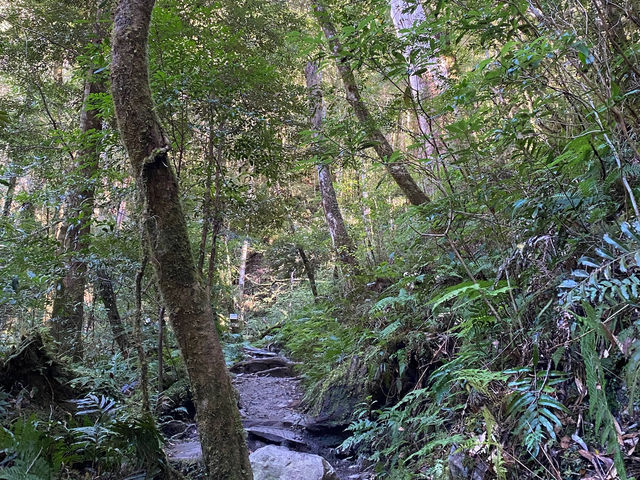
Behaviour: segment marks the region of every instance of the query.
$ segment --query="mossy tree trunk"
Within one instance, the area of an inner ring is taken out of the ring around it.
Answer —
[[[160,290],[185,362],[195,399],[198,426],[205,465],[211,479],[240,480],[252,479],[252,475],[242,426],[215,326],[209,298],[200,281],[192,254],[185,217],[180,204],[177,180],[168,155],[169,147],[155,113],[149,84],[147,47],[149,28],[154,0],[120,0],[116,8],[112,41],[112,90],[118,124],[138,183],[139,199],[143,204],[143,232]]]

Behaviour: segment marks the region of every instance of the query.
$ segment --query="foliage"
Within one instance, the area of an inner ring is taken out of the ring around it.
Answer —
[[[537,371],[528,367],[523,369],[510,370],[505,373],[519,376],[516,380],[509,382],[508,386],[514,390],[507,402],[506,413],[516,425],[513,434],[518,435],[522,434],[524,444],[533,457],[537,457],[542,443],[546,440],[556,440],[555,428],[563,427],[558,415],[567,411],[566,407],[556,399],[554,386],[566,381],[566,379],[562,373],[549,370],[545,371]]]
[[[0,433],[0,451],[5,456],[0,463],[0,478],[4,480],[43,480],[56,478],[64,463],[71,462],[74,458],[73,451],[66,447],[64,439],[52,434],[51,425],[43,424],[34,417],[27,419],[19,419],[14,422],[9,429],[3,427]]]
[[[640,221],[638,179],[640,14],[634,2],[523,1],[493,2],[482,0],[423,2],[407,0],[402,13],[412,18],[399,28],[393,22],[389,0],[324,0],[325,14],[335,25],[342,48],[332,51],[305,3],[261,0],[186,2],[159,0],[154,8],[149,52],[151,88],[171,153],[196,262],[219,320],[239,312],[246,321],[245,332],[222,335],[228,362],[240,358],[245,339],[269,333],[261,342],[280,345],[298,362],[312,396],[345,371],[354,359],[365,363],[359,382],[370,398],[356,414],[344,450],[371,457],[384,478],[445,477],[450,450],[483,458],[498,478],[530,478],[555,467],[551,447],[575,454],[557,442],[579,424],[588,449],[615,458],[616,473],[623,478],[631,456],[623,441],[636,434],[634,414],[640,401],[640,325],[636,319],[640,286]],[[100,269],[109,272],[125,332],[135,313],[134,285],[141,249],[133,179],[116,131],[110,93],[88,97],[102,119],[102,132],[81,133],[79,126],[87,71],[108,85],[110,3],[21,0],[0,4],[0,187],[3,199],[0,220],[0,342],[7,353],[29,329],[50,321],[50,307],[71,261],[86,271],[83,340],[89,348],[70,386],[94,393],[78,402],[77,424],[19,418],[10,406],[28,400],[28,384],[15,400],[0,393],[4,476],[50,478],[75,461],[102,470],[127,463],[154,470],[161,441],[150,418],[135,416],[138,369],[129,352],[115,353],[112,318],[96,287]],[[170,326],[159,332],[158,312],[163,304],[149,270],[143,278],[142,350],[154,372],[164,360],[164,396],[189,387]],[[316,164],[330,167],[338,205],[357,253],[358,275],[352,275],[337,261],[316,179]],[[406,166],[431,201],[410,207],[375,152],[371,128],[378,127],[394,150],[387,162]],[[310,105],[303,84],[304,64],[310,60],[320,62],[325,108],[321,138],[309,128]],[[71,206],[78,192],[90,192],[95,207],[83,249],[65,249],[68,229],[81,219]],[[353,67],[359,93],[375,125],[359,123],[334,67],[333,56]],[[86,148],[99,149],[99,168],[89,177],[80,155]],[[251,238],[248,264],[240,266],[242,243]],[[312,298],[307,267],[314,272],[320,295]],[[244,268],[247,277],[241,291],[238,272]],[[156,352],[161,337],[167,352]],[[416,92],[420,78],[427,87]]]

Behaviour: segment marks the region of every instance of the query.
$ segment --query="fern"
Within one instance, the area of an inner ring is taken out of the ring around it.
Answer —
[[[482,408],[482,412],[485,422],[487,436],[486,437],[486,442],[489,447],[494,447],[494,454],[492,457],[494,471],[498,480],[506,480],[506,476],[507,472],[503,452],[503,448],[498,436],[497,429],[498,423],[493,415],[486,406]]]
[[[403,307],[409,303],[416,301],[416,296],[407,292],[407,289],[401,288],[397,296],[392,296],[386,297],[380,300],[371,308],[370,312],[373,316],[373,314],[378,314],[386,310],[394,308]]]
[[[431,303],[434,311],[441,305],[452,300],[461,298],[463,302],[454,306],[460,308],[467,303],[482,297],[494,297],[508,292],[510,288],[505,283],[501,282],[496,286],[490,281],[486,281],[476,282],[466,281],[448,288],[436,296],[430,299],[429,303]]]
[[[589,395],[589,413],[594,422],[595,430],[600,433],[600,442],[613,454],[615,466],[621,479],[626,477],[622,454],[617,439],[616,422],[607,398],[604,369],[598,351],[598,345],[605,340],[627,357],[625,373],[626,386],[629,393],[629,406],[631,412],[637,396],[640,373],[640,356],[637,341],[625,346],[606,323],[601,320],[602,314],[608,309],[616,306],[617,312],[624,310],[617,307],[629,305],[636,306],[640,295],[640,221],[631,224],[624,222],[620,227],[621,233],[620,238],[615,238],[608,234],[604,235],[602,245],[594,249],[595,253],[599,258],[581,257],[578,262],[584,269],[574,270],[570,278],[564,280],[560,285],[561,292],[560,299],[565,306],[579,321],[580,326],[575,333],[579,343],[586,374],[586,382]],[[584,316],[575,312],[582,309]],[[613,313],[610,318],[614,318],[619,313]],[[635,329],[632,325],[627,331]]]
[[[533,457],[537,457],[542,443],[547,439],[556,440],[555,427],[561,427],[561,422],[557,414],[566,411],[566,407],[556,399],[554,386],[567,380],[562,373],[553,371],[537,372],[530,367],[520,369],[504,371],[505,374],[518,374],[519,378],[508,383],[513,390],[507,401],[506,414],[516,422],[515,435],[523,435],[523,442],[527,450]]]
[[[446,428],[446,417],[441,409],[441,405],[434,401],[430,388],[415,389],[403,397],[395,406],[370,412],[368,405],[363,404],[356,414],[356,418],[347,430],[352,433],[339,448],[342,452],[359,447],[367,447],[369,454],[368,458],[391,471],[399,472],[410,466],[424,464],[431,455],[450,446],[464,441],[465,437],[461,435],[451,435]]]
[[[4,460],[0,461],[0,480],[46,480],[55,478],[63,463],[72,460],[68,450],[62,441],[54,436],[48,431],[41,431],[37,428],[41,425],[34,416],[27,419],[19,419],[12,424],[10,428],[0,428],[0,452],[5,455]]]
[[[626,476],[622,453],[618,444],[615,420],[610,408],[606,393],[606,384],[603,367],[597,351],[597,344],[599,339],[597,326],[600,322],[596,309],[587,304],[583,304],[586,315],[578,318],[582,321],[582,327],[579,332],[580,338],[580,349],[585,367],[587,385],[589,396],[589,414],[594,420],[596,432],[600,431],[600,442],[606,446],[613,455],[615,464],[619,477],[624,480]]]
[[[578,304],[584,301],[592,303],[605,303],[613,305],[623,302],[635,303],[640,296],[640,278],[637,274],[640,270],[640,222],[635,221],[632,225],[624,221],[620,228],[624,239],[615,239],[606,233],[603,237],[603,245],[594,249],[595,254],[600,258],[595,258],[584,256],[578,260],[578,264],[582,267],[573,271],[570,278],[564,280],[559,286],[562,290],[561,299],[567,305]]]

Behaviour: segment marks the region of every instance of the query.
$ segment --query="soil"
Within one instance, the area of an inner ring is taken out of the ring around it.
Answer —
[[[241,373],[233,376],[233,383],[239,394],[239,406],[245,428],[248,433],[248,444],[250,452],[269,444],[280,444],[294,450],[318,454],[327,459],[336,470],[340,480],[358,480],[373,479],[374,475],[363,472],[362,467],[354,461],[337,456],[334,447],[343,439],[339,435],[327,433],[311,433],[304,428],[306,418],[301,409],[303,392],[299,377],[273,377],[256,373]],[[195,464],[200,460],[201,450],[195,425],[192,425],[183,433],[171,439],[168,445],[167,455],[172,462],[178,465]]]

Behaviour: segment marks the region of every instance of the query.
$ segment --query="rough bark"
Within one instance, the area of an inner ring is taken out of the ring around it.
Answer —
[[[120,0],[116,8],[112,41],[112,90],[118,125],[136,177],[143,209],[143,229],[157,280],[172,325],[183,356],[195,398],[198,428],[202,445],[203,459],[210,478],[232,480],[253,479],[242,425],[216,330],[208,295],[202,286],[195,267],[184,214],[180,203],[177,180],[168,155],[169,148],[154,110],[149,83],[147,50],[149,26],[154,0]]]
[[[414,205],[420,205],[426,203],[430,200],[416,183],[407,169],[403,164],[393,161],[395,151],[376,123],[368,108],[362,99],[349,59],[342,55],[342,47],[338,38],[336,30],[321,2],[317,0],[312,0],[313,10],[315,16],[322,29],[331,49],[331,53],[335,60],[336,66],[344,87],[347,99],[360,123],[367,134],[380,160],[410,202]]]
[[[117,301],[111,277],[105,268],[98,268],[96,273],[97,277],[97,289],[105,308],[114,339],[124,357],[128,356],[129,346],[128,337],[118,310]]]
[[[58,282],[52,309],[51,332],[58,344],[61,352],[65,354],[70,353],[75,361],[81,359],[83,354],[82,339],[82,332],[84,312],[84,296],[86,281],[87,264],[82,257],[88,246],[94,205],[95,184],[93,180],[98,170],[99,146],[90,133],[100,131],[102,127],[98,112],[90,107],[88,103],[91,95],[106,92],[105,84],[94,76],[90,68],[85,85],[80,123],[82,133],[86,136],[86,145],[77,155],[77,164],[83,181],[77,190],[70,192],[65,211],[66,217],[65,224],[60,230],[65,232],[62,241],[62,250],[70,255],[64,277]]]
[[[333,245],[339,260],[353,269],[358,269],[358,264],[355,254],[355,246],[348,232],[340,210],[329,167],[327,164],[320,163],[316,166],[323,210]],[[305,69],[305,74],[311,109],[311,122],[315,138],[315,147],[317,151],[321,142],[323,124],[324,108],[320,73],[316,62],[308,62]]]

